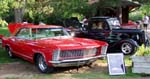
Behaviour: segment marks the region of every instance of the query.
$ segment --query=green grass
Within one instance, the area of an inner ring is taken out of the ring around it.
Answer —
[[[3,47],[0,46],[0,63],[5,63],[13,61],[7,57],[7,54],[5,50],[1,48]],[[9,31],[8,31],[7,27],[0,27],[0,34],[5,35],[3,36],[8,36],[9,35]]]
[[[1,34],[5,36],[9,36],[10,34],[7,27],[0,27],[0,34]]]
[[[18,59],[16,58],[12,59],[7,56],[7,53],[4,49],[0,48],[0,63],[8,63],[18,61]]]

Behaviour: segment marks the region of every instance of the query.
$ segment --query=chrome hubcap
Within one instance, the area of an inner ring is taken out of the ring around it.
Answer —
[[[128,54],[131,53],[132,49],[132,48],[131,44],[127,43],[123,43],[121,47],[121,49],[124,54]]]
[[[12,53],[9,48],[7,48],[9,56],[12,57]]]
[[[41,56],[40,55],[38,63],[39,62],[39,64],[38,64],[40,69],[43,71],[47,68],[46,62],[45,61],[43,57]]]

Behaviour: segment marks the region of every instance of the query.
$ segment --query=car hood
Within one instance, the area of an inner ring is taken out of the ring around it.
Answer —
[[[90,39],[76,38],[46,38],[44,39],[36,40],[36,44],[37,44],[44,47],[56,47],[62,49],[69,49],[67,50],[72,49],[78,49],[91,48],[98,47],[103,45],[107,45],[107,43],[101,41],[97,42],[96,43],[96,39],[95,41]]]

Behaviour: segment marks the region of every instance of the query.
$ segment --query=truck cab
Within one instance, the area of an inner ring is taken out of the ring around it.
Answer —
[[[84,37],[97,40],[101,40],[106,41],[109,45],[108,52],[121,52],[125,54],[131,54],[135,53],[136,50],[138,46],[141,46],[142,44],[146,44],[146,39],[145,32],[143,30],[139,29],[129,29],[121,28],[121,27],[120,23],[118,19],[113,17],[114,18],[110,17],[94,17],[90,18],[88,22],[90,24],[86,27],[86,31],[83,31],[82,34],[76,36],[83,37]]]

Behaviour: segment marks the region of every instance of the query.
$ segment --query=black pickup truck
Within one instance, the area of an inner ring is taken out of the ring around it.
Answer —
[[[147,40],[146,42],[147,39],[144,31],[140,29],[125,29],[121,28],[119,20],[117,18],[107,17],[93,17],[91,18],[90,18],[88,23],[89,23],[87,27],[84,27],[87,29],[83,31],[76,35],[78,37],[83,37],[93,39],[105,41],[110,44],[109,45],[108,52],[121,52],[125,54],[131,54],[135,53],[136,50],[138,46],[141,46],[142,44],[146,44]]]

